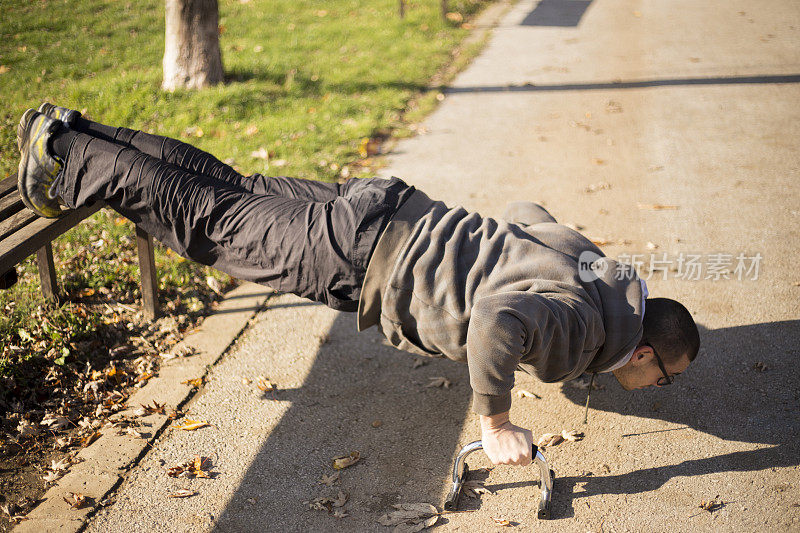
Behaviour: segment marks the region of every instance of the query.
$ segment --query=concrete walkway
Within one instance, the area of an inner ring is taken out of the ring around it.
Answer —
[[[423,134],[399,143],[383,174],[400,176],[435,197],[494,217],[509,200],[538,199],[559,219],[604,242],[607,254],[628,260],[637,253],[647,277],[652,256],[656,272],[648,282],[651,294],[683,300],[701,327],[703,346],[697,362],[670,388],[626,393],[607,375],[597,379],[605,389],[594,392],[588,427],[582,425],[584,390],[518,375],[517,385],[542,397],[514,399],[512,419],[538,434],[576,428],[587,432],[582,442],[562,444],[546,452],[557,474],[552,522],[536,521],[536,474],[529,468],[497,467],[485,482],[495,493],[465,503],[473,512],[442,516],[438,531],[495,531],[494,518],[507,519],[523,531],[798,531],[800,525],[800,275],[796,264],[800,254],[800,153],[800,11],[792,0],[639,1],[635,0],[523,0],[506,15],[484,53],[454,83],[439,109],[422,126]],[[171,531],[390,531],[375,521],[395,503],[425,501],[442,506],[452,459],[460,446],[480,437],[476,417],[470,413],[467,368],[441,359],[413,369],[414,357],[387,347],[375,331],[355,334],[355,318],[287,296],[273,298],[231,352],[211,371],[206,386],[188,408],[191,417],[207,420],[213,425],[193,432],[166,432],[120,487],[115,504],[97,514],[86,529],[93,532]],[[213,479],[167,478],[166,469],[198,455],[209,457]],[[343,490],[348,496],[345,519],[309,509],[305,502]],[[329,488],[316,482],[324,474],[332,474],[331,458],[358,450],[362,461],[342,471],[340,482]],[[261,394],[254,382],[262,374],[278,385],[274,393]],[[442,376],[454,383],[450,389],[426,387],[430,378]],[[168,499],[177,488],[198,492],[193,498]],[[713,514],[698,507],[702,500],[723,502]],[[490,464],[476,453],[470,460],[472,468]]]

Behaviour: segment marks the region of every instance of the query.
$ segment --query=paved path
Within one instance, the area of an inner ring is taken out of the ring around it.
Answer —
[[[800,529],[800,270],[800,195],[797,191],[800,163],[800,11],[793,0],[642,1],[624,0],[525,0],[509,11],[484,53],[455,82],[438,110],[423,125],[425,133],[398,145],[383,174],[399,175],[435,197],[493,216],[511,199],[538,199],[561,221],[579,225],[589,237],[611,241],[604,249],[611,256],[639,253],[676,263],[697,254],[701,280],[681,279],[687,264],[649,280],[651,295],[682,299],[701,325],[703,345],[698,362],[670,388],[626,393],[607,375],[598,379],[605,389],[594,393],[589,426],[580,425],[585,391],[518,375],[518,386],[539,394],[543,399],[515,399],[512,418],[538,433],[582,426],[587,436],[581,443],[563,444],[546,452],[558,475],[552,522],[536,522],[536,477],[531,469],[498,467],[486,482],[496,492],[466,506],[476,511],[441,518],[440,531],[495,530],[493,517],[509,519],[521,530],[567,531],[796,531]],[[390,531],[374,522],[393,502],[428,501],[441,506],[452,459],[459,446],[480,437],[475,416],[470,413],[466,367],[438,360],[414,370],[412,357],[387,347],[374,331],[354,334],[354,317],[284,296],[275,298],[229,355],[211,371],[207,386],[189,407],[190,414],[213,422],[213,427],[164,436],[122,485],[115,504],[95,517],[88,531]],[[197,454],[211,457],[215,479],[183,480],[166,477],[165,469]],[[349,494],[346,519],[306,509],[302,502],[340,489]],[[329,490],[315,481],[330,472],[330,458],[356,450],[362,462],[342,472],[340,484]],[[259,374],[271,378],[280,390],[261,398],[252,382]],[[455,384],[449,390],[424,387],[433,376],[445,376]],[[191,499],[169,499],[165,495],[181,487],[198,491]],[[725,504],[712,514],[698,508],[699,502],[716,498]],[[639,209],[639,205],[676,205],[678,209]],[[729,279],[713,280],[727,264]],[[476,453],[471,466],[489,466]],[[741,253],[745,271],[735,271]]]

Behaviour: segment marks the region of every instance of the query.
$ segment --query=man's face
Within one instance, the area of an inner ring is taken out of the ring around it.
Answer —
[[[625,390],[633,390],[657,385],[658,380],[664,375],[659,367],[652,348],[648,346],[640,346],[635,350],[629,363],[612,372]],[[676,375],[682,373],[691,363],[685,354],[681,359],[675,362],[664,362],[668,375]]]

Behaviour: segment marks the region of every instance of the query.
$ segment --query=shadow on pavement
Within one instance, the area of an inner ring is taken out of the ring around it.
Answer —
[[[800,464],[800,421],[798,417],[800,370],[797,363],[800,358],[800,319],[709,330],[701,327],[701,351],[693,365],[672,386],[650,391],[624,391],[610,375],[597,376],[606,389],[592,392],[589,420],[592,424],[592,409],[661,420],[713,435],[723,440],[770,445],[758,449],[741,451],[640,470],[619,475],[566,477],[558,479],[555,501],[564,502],[567,497],[574,499],[600,494],[630,494],[655,490],[676,476],[693,476],[723,472],[749,472]],[[581,406],[585,401],[586,392],[564,385],[561,390],[569,400]],[[644,443],[653,432],[631,432],[623,437],[640,439]],[[584,482],[583,492],[573,493],[573,486]],[[659,431],[682,431],[683,427]]]
[[[275,390],[275,399],[291,403],[264,442],[217,522],[216,531],[252,531],[257,524],[264,531],[326,531],[339,526],[350,529],[384,529],[374,521],[380,514],[391,510],[392,503],[428,501],[442,507],[441,492],[450,473],[453,458],[460,446],[461,431],[471,398],[466,365],[456,365],[444,359],[428,359],[426,365],[413,369],[414,356],[383,344],[380,335],[373,329],[360,334],[356,333],[352,314],[339,313],[301,388]],[[342,523],[323,512],[310,510],[302,502],[323,495],[335,495],[340,489],[351,497],[346,507],[352,516]],[[332,474],[331,459],[351,452],[359,451],[362,458],[356,465],[341,471],[341,482],[329,488],[316,482],[322,474]],[[426,387],[430,377],[444,376],[454,384],[449,390]],[[375,420],[381,420],[381,427],[372,427]]]
[[[749,84],[769,84],[800,83],[800,74],[787,74],[783,75],[766,75],[711,77],[671,78],[644,80],[622,80],[606,82],[575,82],[555,84],[539,84],[529,83],[518,85],[494,85],[463,87],[449,87],[443,90],[445,94],[474,93],[519,92],[581,91],[590,90],[631,89],[668,86],[728,85]]]
[[[526,26],[565,27],[577,27],[586,11],[591,3],[591,0],[541,0],[536,6],[523,20],[519,25]]]

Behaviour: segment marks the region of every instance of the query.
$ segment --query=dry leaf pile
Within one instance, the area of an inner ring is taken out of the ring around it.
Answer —
[[[3,512],[13,524],[19,523],[21,521],[26,519],[25,515],[39,502],[29,497],[24,497],[16,502],[8,502],[3,504],[0,508]]]
[[[344,518],[350,515],[344,507],[348,501],[349,495],[339,489],[336,496],[321,496],[303,503],[313,510],[327,511],[331,515],[336,518]],[[354,451],[349,454],[332,458],[332,465],[335,470],[332,474],[323,474],[317,483],[327,487],[331,487],[335,484],[340,481],[342,470],[355,464],[360,460],[360,452]]]
[[[166,258],[179,262],[181,281],[178,286],[165,275],[160,295],[165,315],[153,321],[143,316],[140,302],[136,247],[133,224],[104,210],[80,225],[89,230],[103,218],[111,227],[129,226],[130,231],[112,235],[110,231],[98,229],[92,237],[75,241],[58,240],[53,243],[63,304],[57,307],[33,306],[25,310],[25,321],[5,332],[0,347],[0,358],[15,371],[0,377],[0,454],[5,464],[0,476],[6,502],[38,499],[47,487],[41,476],[52,479],[63,471],[50,469],[52,458],[59,462],[65,456],[97,440],[104,424],[111,416],[124,409],[131,390],[142,387],[158,374],[165,353],[175,349],[183,334],[197,323],[218,295],[205,281],[211,269],[182,261],[174,253],[164,250]],[[26,302],[10,300],[3,308],[4,316],[10,319],[19,315]],[[21,286],[33,283],[38,287],[36,270],[25,267],[19,271]],[[28,509],[22,505],[18,511],[0,520],[0,530]],[[140,438],[135,427],[117,427],[135,438]],[[234,283],[223,282],[224,290]]]
[[[394,526],[393,533],[413,533],[432,526],[437,522],[440,515],[441,514],[433,504],[424,503],[408,503],[394,504],[393,506],[396,510],[383,515],[377,520],[381,525],[389,527]]]

